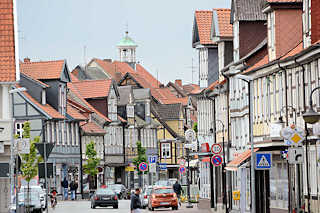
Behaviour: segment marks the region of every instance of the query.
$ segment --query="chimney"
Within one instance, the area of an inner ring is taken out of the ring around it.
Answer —
[[[24,58],[24,63],[30,63],[31,62],[30,58]]]
[[[103,59],[103,61],[108,62],[110,62],[111,64],[112,60],[113,59]]]
[[[181,87],[182,87],[182,80],[180,79],[176,79],[175,82],[175,84]]]

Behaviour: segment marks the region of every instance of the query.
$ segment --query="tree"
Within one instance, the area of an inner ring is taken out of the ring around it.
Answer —
[[[93,178],[95,178],[99,171],[98,172],[98,167],[100,160],[97,156],[97,153],[95,149],[95,145],[94,141],[92,141],[86,145],[86,154],[85,152],[86,158],[87,158],[86,163],[83,167],[84,171],[84,173],[88,175],[89,181],[89,188],[92,189],[96,189],[96,185],[95,183]]]
[[[28,191],[27,196],[27,201],[29,201],[29,196],[30,198],[29,191],[29,184],[32,179],[36,176],[38,175],[38,163],[42,162],[42,160],[43,160],[41,156],[37,154],[37,150],[35,144],[40,142],[40,137],[38,136],[31,140],[30,143],[30,150],[29,154],[21,154],[21,169],[22,175],[25,179],[26,180],[28,185],[27,188]],[[30,138],[30,132],[31,128],[30,126],[30,122],[26,122],[24,123],[23,132],[23,138]]]
[[[197,133],[198,133],[198,125],[196,121],[193,126],[193,130]]]
[[[148,171],[144,172],[144,173],[139,170],[139,167],[140,163],[145,162],[147,162],[146,149],[147,148],[142,147],[141,141],[137,141],[136,146],[137,144],[137,148],[138,154],[133,160],[133,163],[136,167],[138,172],[139,178],[139,184],[141,188],[142,184],[141,174],[142,176],[142,174],[146,174],[147,172]]]

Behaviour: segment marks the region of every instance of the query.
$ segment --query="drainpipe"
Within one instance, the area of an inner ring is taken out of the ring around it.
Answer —
[[[123,152],[123,159],[124,165],[126,164],[126,160],[125,147],[125,128],[126,124],[124,123],[122,123],[122,135],[123,149],[122,148]],[[124,178],[125,176],[124,174],[123,178],[121,178],[123,183],[124,183],[126,182]],[[128,183],[127,188],[129,188],[129,184]],[[125,171],[124,172],[125,174]],[[129,173],[128,174],[129,176]]]
[[[310,191],[309,174],[309,162],[308,155],[309,149],[308,151],[309,142],[307,139],[307,138],[309,134],[306,121],[305,123],[306,139],[306,169],[307,193],[307,200],[308,212],[310,212]],[[295,63],[302,68],[303,73],[302,71],[303,77],[302,75],[303,96],[303,102],[304,109],[302,110],[306,111],[306,101],[305,97],[306,97],[304,86],[305,78],[305,67],[301,64],[295,59]],[[304,193],[303,195],[303,199],[305,199]]]
[[[292,187],[291,178],[291,168],[288,162],[287,163],[287,168],[288,186],[288,212],[291,213],[292,213],[292,190],[291,185]],[[285,68],[281,67],[280,62],[280,60],[278,60],[278,67],[284,72],[285,80],[285,90],[284,88],[285,94],[285,102],[286,110],[287,108],[288,104],[287,85],[287,72]],[[288,111],[287,109],[286,112],[286,126],[288,126]],[[283,106],[281,106],[282,108],[280,110],[280,116],[281,118],[281,113]],[[295,189],[296,191],[296,186]]]
[[[83,154],[82,145],[82,140],[81,131],[80,124],[78,130],[79,134],[79,138],[80,154],[80,188],[81,198],[84,199],[83,190],[83,165],[82,152]]]

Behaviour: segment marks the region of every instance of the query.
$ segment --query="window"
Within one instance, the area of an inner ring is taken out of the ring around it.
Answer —
[[[171,158],[171,150],[170,143],[163,143],[162,142],[161,147],[162,158]]]
[[[15,125],[15,135],[16,135],[20,138],[24,137],[23,136],[23,132],[24,122],[16,122]]]
[[[239,22],[237,21],[235,22],[234,22],[233,26],[234,38],[233,42],[234,48],[234,61],[238,61],[240,59],[239,46]]]
[[[274,60],[276,58],[275,41],[275,12],[272,12],[268,14],[268,42],[269,54],[270,58],[269,61]]]

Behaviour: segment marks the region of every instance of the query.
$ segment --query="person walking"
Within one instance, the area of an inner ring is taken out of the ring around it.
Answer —
[[[181,186],[177,180],[176,183],[173,185],[173,189],[176,194],[178,198],[179,204],[181,207],[181,200],[180,202],[181,193],[183,190]]]
[[[77,200],[77,196],[78,184],[77,180],[76,179],[74,186],[74,188],[75,192],[74,190],[75,196],[75,200]]]
[[[71,200],[75,200],[75,182],[73,181],[72,180],[69,186],[71,194]]]
[[[66,176],[62,182],[61,181],[61,185],[63,188],[64,200],[68,200],[68,186],[69,188],[68,182],[66,178]]]
[[[137,188],[135,189],[135,193],[131,195],[131,213],[141,213],[141,209],[142,207],[139,194],[140,194],[140,190],[141,189]]]

